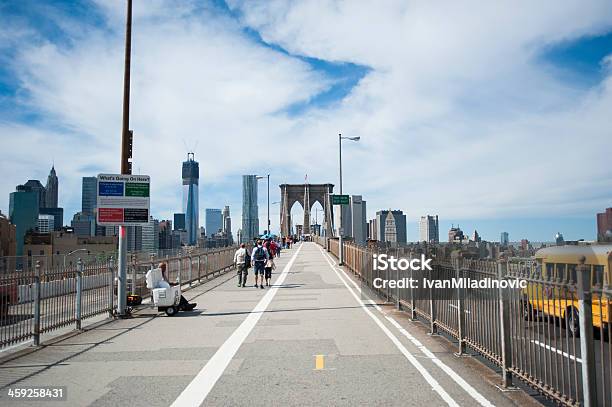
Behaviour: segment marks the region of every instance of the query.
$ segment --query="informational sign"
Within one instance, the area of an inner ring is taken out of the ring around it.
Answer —
[[[349,195],[331,195],[332,201],[332,205],[349,205],[349,204],[350,198],[349,200]]]
[[[145,175],[98,174],[97,180],[97,221],[99,225],[109,226],[124,225],[142,225],[147,224],[149,220],[150,204],[150,177]]]

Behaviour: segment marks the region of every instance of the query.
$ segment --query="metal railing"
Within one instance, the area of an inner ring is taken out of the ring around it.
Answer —
[[[26,341],[30,341],[39,346],[42,334],[73,325],[81,330],[82,320],[106,313],[110,317],[114,317],[117,301],[117,266],[114,258],[103,261],[92,261],[86,262],[79,260],[74,264],[65,266],[36,260],[33,264],[21,263],[21,267],[0,273],[0,349]],[[145,273],[161,261],[168,263],[168,278],[182,285],[188,285],[185,289],[220,275],[233,267],[233,257],[236,247],[202,251],[163,257],[149,256],[148,260],[134,256],[129,264],[128,277],[128,291],[145,297],[150,294],[145,283]]]
[[[609,329],[612,299],[612,287],[602,281],[591,287],[590,274],[586,266],[579,266],[573,281],[570,274],[554,278],[546,277],[532,264],[504,261],[477,261],[458,258],[450,259],[434,259],[432,271],[419,272],[407,271],[408,275],[388,275],[395,272],[373,270],[373,255],[384,253],[398,257],[413,258],[421,256],[402,248],[381,250],[344,243],[344,262],[346,267],[357,276],[368,289],[407,312],[415,319],[419,318],[427,323],[431,334],[442,332],[457,344],[457,354],[466,354],[468,349],[482,356],[500,368],[502,387],[513,386],[513,379],[518,378],[559,404],[571,406],[612,406],[612,348]],[[527,288],[459,288],[454,289],[426,288],[377,288],[373,283],[377,277],[384,279],[406,278],[442,280],[466,278],[476,281],[487,279],[526,280]],[[338,240],[321,238],[314,240],[337,257]]]

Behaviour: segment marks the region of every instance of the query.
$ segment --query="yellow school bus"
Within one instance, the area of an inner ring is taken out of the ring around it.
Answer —
[[[577,272],[580,259],[584,256],[586,269],[590,274],[591,286],[604,287],[609,287],[612,282],[612,245],[566,245],[545,248],[538,250],[535,255],[534,278],[546,281],[542,283],[531,282],[525,290],[525,295],[528,300],[524,306],[525,317],[529,318],[535,314],[546,315],[561,319],[565,322],[567,329],[578,335],[578,299],[572,290],[567,289],[563,284],[571,281],[575,284],[577,280]],[[610,296],[594,293],[593,297],[592,312],[593,325],[607,331],[610,323],[611,305]]]

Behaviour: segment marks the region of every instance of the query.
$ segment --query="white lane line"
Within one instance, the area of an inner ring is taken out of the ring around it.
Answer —
[[[581,358],[576,358],[576,357],[565,352],[561,350],[536,340],[531,340],[530,342],[542,347],[548,350],[550,350],[565,357],[575,361],[579,363],[583,363]]]
[[[323,251],[323,255],[330,267],[336,274],[339,279],[362,307],[361,307],[374,321],[399,350],[417,370],[430,385],[434,391],[438,393],[443,400],[450,406],[460,406],[451,397],[416,358],[409,352],[395,335],[366,307],[364,307],[360,298],[347,283],[327,257]]]
[[[200,406],[210,392],[217,381],[221,376],[238,350],[255,326],[260,318],[271,302],[277,291],[284,281],[297,256],[301,249],[301,244],[274,283],[274,285],[251,311],[247,317],[225,342],[221,346],[196,376],[171,405],[173,407],[183,407]]]
[[[397,321],[385,314],[381,307],[379,306],[363,292],[359,286],[345,273],[343,269],[334,266],[335,263],[328,254],[321,249],[322,253],[328,256],[333,263],[334,264],[330,264],[334,270],[339,269],[351,283],[368,301],[371,304],[403,335],[407,338],[428,358],[450,377],[465,391],[479,403],[480,405],[490,407],[495,406],[487,399],[447,365],[445,364],[438,358],[424,345],[416,338],[403,328]]]

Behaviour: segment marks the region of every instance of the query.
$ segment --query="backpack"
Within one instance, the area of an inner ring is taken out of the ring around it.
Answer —
[[[258,247],[256,250],[254,255],[256,263],[257,262],[262,262],[266,260],[265,252],[263,247]]]
[[[246,269],[250,268],[251,266],[251,257],[247,250],[245,248],[245,265]]]

